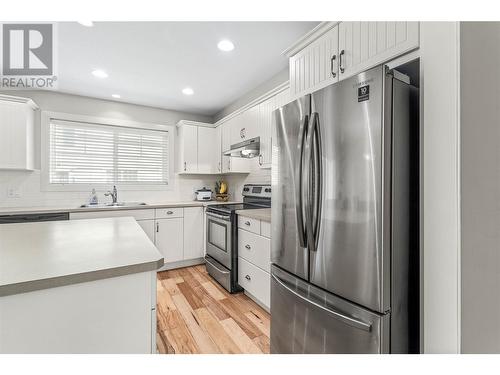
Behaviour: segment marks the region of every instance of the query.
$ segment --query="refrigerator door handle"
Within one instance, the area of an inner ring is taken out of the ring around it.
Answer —
[[[303,203],[303,194],[302,190],[303,182],[303,161],[304,149],[305,135],[307,128],[308,120],[308,116],[306,115],[300,132],[298,141],[299,149],[299,157],[295,173],[295,183],[296,217],[298,232],[299,241],[299,245],[303,248],[307,246],[306,239],[306,234],[304,226]]]
[[[306,177],[307,181],[306,202],[306,237],[311,251],[316,251],[319,237],[319,226],[321,214],[322,186],[321,143],[321,138],[319,126],[319,116],[317,112],[313,112],[309,122],[306,145]],[[311,167],[313,162],[315,163],[314,176],[311,175]]]
[[[272,277],[279,285],[298,298],[311,305],[327,313],[333,317],[349,325],[354,327],[365,331],[370,332],[372,327],[371,324],[362,321],[351,317],[331,309],[325,307],[320,304],[313,301],[287,286],[283,281],[273,274],[272,273]]]

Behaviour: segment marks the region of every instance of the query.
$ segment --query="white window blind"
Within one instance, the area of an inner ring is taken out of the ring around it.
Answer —
[[[143,129],[56,120],[51,120],[49,130],[49,183],[54,184],[123,184],[139,185],[146,184],[168,184],[168,141],[169,133],[165,131],[147,130]]]

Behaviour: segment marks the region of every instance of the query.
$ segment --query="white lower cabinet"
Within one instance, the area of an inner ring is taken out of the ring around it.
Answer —
[[[160,219],[156,220],[156,239],[155,244],[164,257],[164,263],[176,262],[184,260],[184,248],[183,225],[183,218],[173,218],[171,219]]]
[[[247,294],[253,299],[269,310],[270,308],[270,224],[271,223],[239,215],[238,218],[238,282],[240,286],[244,288]]]
[[[184,222],[183,226],[184,246],[184,253],[183,255],[184,259],[192,259],[204,257],[204,240],[203,236],[204,224],[204,213],[203,207],[188,207],[184,209]]]
[[[270,274],[249,262],[240,256],[238,259],[238,283],[249,293],[266,307],[270,308]]]
[[[160,270],[168,269],[192,265],[202,263],[205,251],[204,246],[204,209],[201,207],[172,207],[152,209],[92,211],[88,212],[75,212],[70,214],[70,220],[81,219],[87,219],[117,217],[131,217],[135,218],[137,222],[164,257],[164,261],[165,265]]]

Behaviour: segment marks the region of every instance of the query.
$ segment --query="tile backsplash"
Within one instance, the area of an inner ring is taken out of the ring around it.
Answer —
[[[223,176],[217,175],[209,175],[175,176],[172,190],[156,191],[147,190],[141,191],[120,190],[118,185],[119,201],[142,201],[149,203],[171,201],[189,201],[195,199],[194,191],[203,187],[214,189],[216,180],[224,180],[228,183],[231,200],[242,201],[241,191],[244,183],[270,183],[270,170],[260,169],[256,158],[252,163],[250,174],[227,175]],[[0,207],[72,207],[86,203],[90,195],[90,191],[80,192],[52,191],[42,191],[40,171],[33,172],[11,171],[0,171]],[[103,202],[111,199],[104,196],[104,190],[97,190],[99,200]]]

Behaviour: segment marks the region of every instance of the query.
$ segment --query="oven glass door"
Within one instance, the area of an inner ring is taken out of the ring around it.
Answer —
[[[229,218],[224,218],[218,215],[207,213],[207,254],[229,269],[231,269],[231,223]]]

